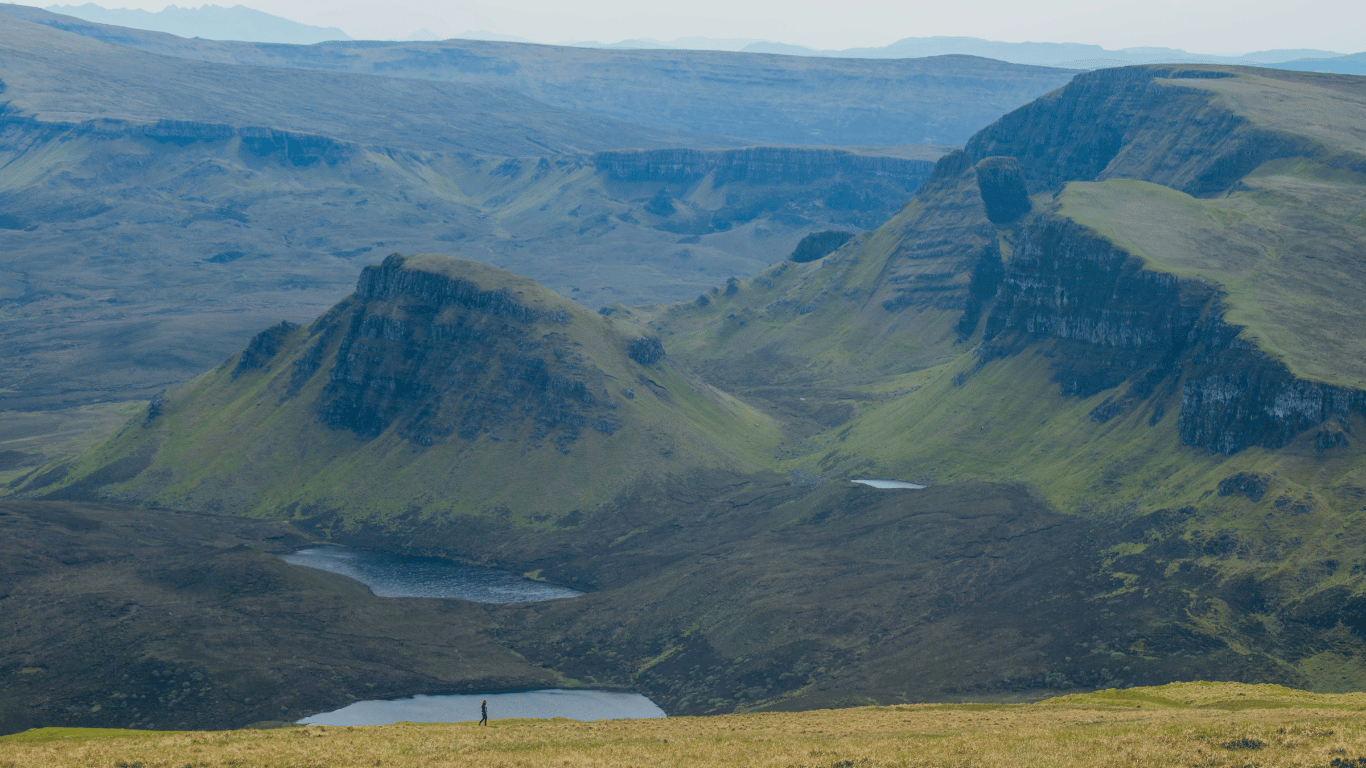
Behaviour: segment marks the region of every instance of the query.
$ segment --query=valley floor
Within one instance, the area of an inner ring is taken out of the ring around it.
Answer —
[[[932,704],[707,717],[581,722],[562,719],[494,721],[486,729],[472,723],[333,728],[313,727],[215,732],[151,732],[46,728],[0,738],[0,767],[19,768],[34,766],[482,766],[799,766],[845,768],[884,766],[994,766],[1066,768],[1073,766],[1292,766],[1350,768],[1366,765],[1366,694],[1315,695],[1277,686],[1196,682],[1068,696],[1033,704]]]

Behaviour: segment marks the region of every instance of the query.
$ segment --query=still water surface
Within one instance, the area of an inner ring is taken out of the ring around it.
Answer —
[[[479,602],[502,603],[529,602],[579,596],[581,591],[532,581],[503,570],[467,565],[438,559],[400,555],[335,546],[321,546],[302,550],[282,558],[289,563],[344,575],[366,584],[377,597],[455,598]],[[310,716],[297,722],[304,724],[334,726],[357,725],[384,725],[400,722],[459,722],[480,720],[480,701],[488,699],[490,719],[562,717],[579,720],[665,717],[665,712],[643,695],[607,691],[546,689],[526,692],[443,695],[419,695],[406,699],[360,701],[334,711]]]
[[[636,694],[588,690],[546,689],[542,690],[508,693],[441,695],[434,696],[420,695],[405,699],[360,701],[334,711],[315,715],[299,720],[300,724],[334,726],[385,725],[401,722],[467,722],[480,720],[480,701],[487,699],[490,720],[521,718],[544,718],[563,717],[576,720],[599,720],[633,718],[664,718],[666,713],[646,697]]]
[[[879,489],[924,489],[926,486],[905,481],[880,479],[856,479],[851,482],[867,485]]]
[[[579,596],[584,593],[569,588],[536,582],[500,569],[469,565],[433,558],[410,556],[335,546],[319,546],[282,556],[286,562],[343,575],[366,584],[376,596],[387,597],[454,598],[477,602],[494,603],[531,602]]]

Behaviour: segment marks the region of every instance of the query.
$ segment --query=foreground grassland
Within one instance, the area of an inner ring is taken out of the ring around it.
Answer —
[[[1352,768],[1366,763],[1366,694],[1316,695],[1270,685],[1181,683],[1158,687],[1115,690],[1057,698],[1035,704],[935,704],[693,718],[580,722],[562,719],[497,721],[485,729],[472,723],[340,728],[311,727],[261,731],[159,733],[109,730],[42,729],[0,738],[0,767],[57,766],[277,766],[752,766],[871,767],[878,766],[1049,766],[1292,766]]]

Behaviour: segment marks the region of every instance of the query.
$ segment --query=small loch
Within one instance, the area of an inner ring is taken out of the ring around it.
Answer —
[[[870,486],[879,489],[924,489],[926,486],[909,482],[896,480],[876,479],[856,479],[851,482]]]
[[[388,725],[400,722],[470,722],[480,720],[480,702],[487,699],[490,720],[531,718],[544,719],[559,717],[576,720],[595,720],[661,718],[666,716],[662,709],[640,694],[592,690],[545,689],[519,692],[481,694],[420,695],[402,699],[359,701],[337,710],[300,719],[299,724],[333,726]]]
[[[282,557],[288,563],[343,575],[366,584],[376,596],[461,599],[475,602],[494,603],[532,602],[581,596],[582,592],[570,588],[537,582],[501,569],[469,565],[435,558],[411,556],[329,545],[309,548]]]

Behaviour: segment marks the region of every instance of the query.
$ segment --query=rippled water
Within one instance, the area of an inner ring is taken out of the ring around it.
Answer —
[[[585,690],[546,689],[533,691],[488,694],[420,695],[405,699],[361,701],[340,709],[307,717],[297,721],[303,724],[332,726],[387,725],[400,722],[467,722],[480,720],[480,701],[488,699],[489,720],[527,718],[544,719],[562,717],[577,720],[600,720],[633,718],[661,718],[666,716],[662,709],[641,694]]]
[[[387,597],[454,598],[478,602],[497,603],[531,602],[579,596],[584,593],[572,589],[533,581],[500,569],[469,565],[433,558],[409,556],[335,546],[319,546],[281,557],[289,563],[344,575],[366,584],[376,596]]]
[[[867,485],[879,489],[924,489],[926,486],[903,481],[878,479],[856,479],[851,482]]]

